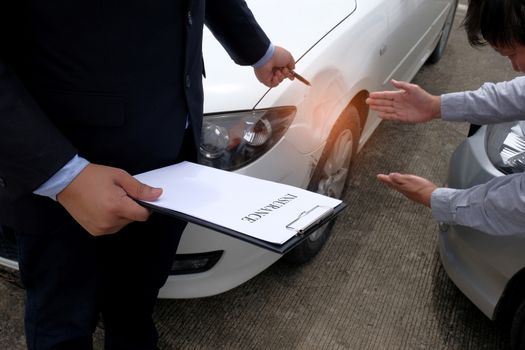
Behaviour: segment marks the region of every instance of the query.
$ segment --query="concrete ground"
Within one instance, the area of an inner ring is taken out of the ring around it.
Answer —
[[[412,203],[380,184],[375,178],[376,174],[394,171],[416,173],[440,183],[445,182],[449,157],[457,145],[466,137],[467,125],[437,121],[422,125],[406,125],[390,122],[382,123],[355,160],[345,201],[350,206],[337,221],[331,237],[320,254],[309,263],[298,267],[280,261],[252,280],[231,291],[215,297],[191,300],[159,300],[155,316],[161,336],[160,349],[357,349],[504,349],[508,348],[507,331],[489,320],[464,297],[448,278],[440,263],[437,248],[438,229],[428,210]],[[437,65],[424,67],[414,81],[435,94],[477,88],[485,81],[507,80],[515,76],[506,60],[488,49],[478,50],[469,47],[463,31],[458,26],[464,15],[466,0],[461,0],[452,35],[444,57]],[[18,283],[17,275],[0,269],[0,348],[13,350],[24,349],[23,330],[23,292]],[[101,348],[101,334],[96,332],[96,348]]]

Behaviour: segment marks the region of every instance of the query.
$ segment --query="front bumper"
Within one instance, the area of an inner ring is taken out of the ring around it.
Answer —
[[[170,276],[158,295],[162,298],[194,298],[215,295],[231,289],[247,281],[263,271],[279,259],[281,255],[261,248],[218,232],[190,223],[186,227],[176,254],[191,254],[197,249],[201,251],[210,251],[223,250],[224,252],[217,264],[210,270],[203,272]]]
[[[176,254],[194,254],[217,251],[223,251],[222,255],[216,264],[209,270],[202,272],[171,275],[159,293],[159,298],[195,298],[215,295],[227,291],[240,285],[263,271],[283,256],[270,251],[231,237],[222,233],[189,223],[183,233]],[[305,188],[310,179],[311,172],[315,165],[322,147],[310,154],[303,154],[297,151],[297,148],[284,138],[278,145],[256,161],[236,171],[243,174]]]

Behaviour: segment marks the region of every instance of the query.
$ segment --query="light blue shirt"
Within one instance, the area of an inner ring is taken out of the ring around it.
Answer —
[[[51,197],[55,201],[57,195],[83,170],[89,163],[87,160],[77,155],[75,155],[70,161],[42,185],[33,192],[39,195]]]
[[[251,66],[256,69],[262,66],[268,62],[272,57],[275,51],[275,47],[271,42],[264,56],[260,59],[254,64]]]
[[[440,222],[463,225],[494,235],[525,235],[525,173],[519,173],[495,178],[485,184],[462,190],[445,188],[438,188],[431,194],[431,205],[433,217]],[[486,83],[480,89],[473,91],[445,94],[441,96],[441,118],[446,121],[466,121],[476,124],[486,124],[521,120],[525,120],[525,77],[518,77],[508,82],[496,83]]]
[[[56,196],[72,182],[89,163],[87,160],[77,155],[75,155],[68,163],[43,184],[32,193],[48,197],[56,201]],[[272,57],[275,51],[275,47],[271,42],[264,56],[251,66],[254,68],[259,68],[268,62]]]

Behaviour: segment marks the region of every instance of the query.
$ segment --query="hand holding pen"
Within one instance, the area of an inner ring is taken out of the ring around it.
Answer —
[[[303,77],[297,73],[293,70],[291,70],[292,76],[296,78],[303,83],[308,86],[311,86],[311,83]]]
[[[307,81],[294,72],[295,65],[295,61],[290,52],[283,48],[275,45],[273,56],[265,64],[254,69],[255,74],[259,81],[269,87],[277,87],[284,79],[288,78],[292,80],[296,78],[306,83]]]
[[[283,67],[285,68],[275,68],[274,71],[274,76],[278,76],[279,82],[287,78],[293,81],[294,80],[296,79],[308,86],[311,86],[311,83],[305,78],[299,74],[294,70],[287,67]]]

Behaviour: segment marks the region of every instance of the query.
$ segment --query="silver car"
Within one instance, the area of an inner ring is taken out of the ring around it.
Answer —
[[[494,320],[512,320],[511,339],[514,348],[520,349],[525,343],[525,236],[494,236],[463,226],[452,226],[440,224],[439,248],[443,266],[454,283],[486,316]],[[525,168],[525,121],[483,126],[458,147],[451,158],[448,179],[448,187],[463,189],[487,182],[495,177],[513,173],[523,172]]]

